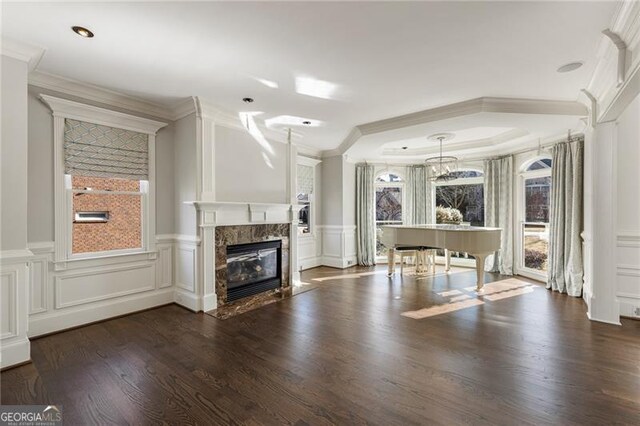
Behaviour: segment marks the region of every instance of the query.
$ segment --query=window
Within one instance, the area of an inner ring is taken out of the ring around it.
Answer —
[[[151,257],[155,249],[155,209],[149,207],[154,206],[155,148],[155,133],[167,124],[160,122],[108,110],[46,95],[39,96],[52,109],[54,124],[54,136],[55,240],[54,262],[57,270],[66,269],[68,260],[87,259],[108,255],[122,255],[148,252]]]
[[[404,182],[402,178],[397,174],[388,172],[384,172],[377,177],[375,183],[375,208],[377,235],[381,232],[380,225],[403,225],[403,204]],[[376,245],[376,250],[377,256],[386,256],[387,251],[385,246],[377,238]]]
[[[521,251],[521,264],[524,269],[535,274],[545,273],[547,269],[549,237],[549,217],[551,182],[551,172],[552,162],[550,158],[542,158],[533,160],[525,165],[522,175],[522,183],[523,205],[521,209],[522,224],[520,229]]]
[[[143,199],[146,195],[146,181],[126,179],[79,176],[71,176],[71,194],[73,211],[72,240],[72,254],[110,251],[115,250],[140,249],[143,247],[142,235],[143,217]]]
[[[478,171],[468,170],[470,171],[459,171],[452,173],[457,178],[447,182],[437,183],[435,193],[436,198],[435,205],[445,207],[454,208],[460,211],[463,217],[463,221],[475,226],[484,226],[484,190],[483,173]]]
[[[484,226],[484,180],[482,171],[470,170],[461,170],[451,173],[456,178],[449,181],[436,183],[435,192],[435,206],[447,207],[459,210],[462,215],[463,222],[473,226]],[[474,258],[466,253],[451,252],[451,258],[472,259]],[[439,250],[437,255],[444,256],[444,250]]]
[[[298,215],[298,230],[300,234],[306,234],[311,233],[313,192],[314,184],[314,167],[306,165],[297,165],[297,197],[298,203],[302,206]]]

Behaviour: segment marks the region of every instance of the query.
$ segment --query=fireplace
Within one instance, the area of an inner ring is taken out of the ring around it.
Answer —
[[[226,249],[227,287],[227,301],[234,301],[245,297],[281,287],[282,277],[282,240],[266,241],[244,244],[229,245]]]

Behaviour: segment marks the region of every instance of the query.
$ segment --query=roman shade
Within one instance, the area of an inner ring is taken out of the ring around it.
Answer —
[[[64,151],[65,173],[71,175],[142,180],[148,180],[149,161],[148,154],[148,135],[143,133],[105,126],[72,119],[65,119],[64,140]]]
[[[297,189],[298,193],[309,194],[313,193],[314,168],[309,166],[302,165],[298,165],[297,168]]]

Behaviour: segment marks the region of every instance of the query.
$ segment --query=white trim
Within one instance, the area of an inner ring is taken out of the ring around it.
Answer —
[[[156,132],[167,125],[166,123],[135,116],[98,107],[51,96],[43,94],[38,95],[48,107],[52,110],[54,117],[59,117],[78,120],[142,133],[149,135],[155,135]]]
[[[33,258],[34,254],[28,249],[17,249],[15,250],[6,250],[0,251],[0,265],[8,264],[12,264],[24,262],[27,262]]]
[[[316,166],[322,162],[322,159],[318,159],[309,157],[304,155],[298,154],[297,157],[297,164],[299,165],[303,165],[311,167],[315,167]]]
[[[4,37],[2,37],[0,44],[0,55],[5,56],[27,63],[29,71],[33,71],[38,65],[44,55],[45,49]]]
[[[29,85],[101,103],[115,108],[119,108],[135,112],[168,120],[174,121],[188,114],[180,115],[185,112],[185,104],[187,100],[179,102],[173,109],[148,101],[130,96],[111,90],[72,79],[51,74],[39,70],[29,73]],[[189,97],[188,101],[192,101]],[[193,108],[189,113],[193,112]]]
[[[51,108],[54,119],[54,169],[55,239],[54,258],[56,270],[63,270],[67,267],[66,262],[85,259],[98,259],[108,257],[142,254],[149,253],[149,258],[155,258],[155,217],[156,213],[155,202],[155,132],[168,124],[160,122],[46,95],[41,94],[40,98]],[[72,192],[69,178],[64,173],[64,125],[67,118],[76,119],[92,123],[144,133],[148,135],[149,171],[147,191],[142,190],[142,247],[138,249],[117,250],[98,253],[72,254]]]
[[[385,132],[441,120],[485,112],[500,113],[543,114],[578,116],[584,116],[588,115],[588,110],[583,104],[573,101],[541,100],[511,98],[482,97],[465,101],[381,120],[360,125],[355,127],[336,150],[323,151],[323,157],[343,154],[363,136]]]
[[[628,231],[622,230],[617,233],[617,247],[623,247],[640,248],[640,232],[634,231]]]
[[[24,337],[19,340],[2,344],[0,355],[0,368],[6,368],[15,365],[30,361],[30,342],[28,338]]]

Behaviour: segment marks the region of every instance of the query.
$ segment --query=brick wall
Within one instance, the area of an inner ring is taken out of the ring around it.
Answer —
[[[141,221],[141,196],[118,194],[111,195],[81,194],[73,192],[73,206],[74,218],[76,212],[108,211],[109,215],[109,222],[99,223],[73,223],[73,232],[72,253],[94,252],[121,249],[139,248],[142,244]],[[140,187],[139,181],[122,179],[72,176],[72,188],[77,189],[90,188],[94,190],[127,191],[139,191]]]

